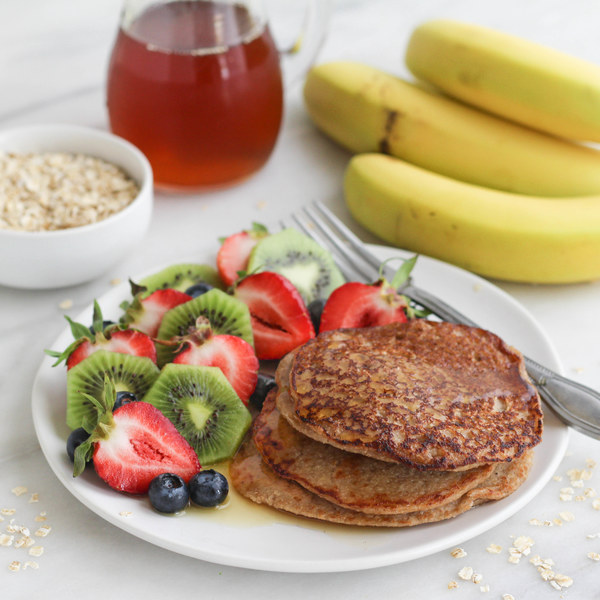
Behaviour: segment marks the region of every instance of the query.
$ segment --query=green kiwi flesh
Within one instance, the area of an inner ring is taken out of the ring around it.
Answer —
[[[96,409],[89,400],[80,393],[83,392],[99,399],[103,393],[105,373],[113,379],[117,391],[125,391],[132,392],[141,400],[159,375],[159,370],[155,363],[149,358],[102,350],[98,350],[67,371],[67,405],[66,418],[67,424],[72,430],[82,426],[86,417],[93,415]]]
[[[190,327],[194,326],[199,316],[205,316],[209,320],[213,334],[228,334],[240,337],[252,345],[254,343],[249,309],[244,303],[230,295],[218,289],[213,289],[168,311],[162,319],[157,336],[158,340],[169,340],[173,337],[186,335]],[[171,361],[174,353],[174,348],[157,343],[157,362],[161,366]]]
[[[171,363],[165,366],[144,399],[155,406],[170,420],[195,450],[202,466],[213,464],[231,457],[235,453],[251,423],[251,415],[218,367],[192,366]]]
[[[315,299],[326,299],[333,290],[345,282],[343,276],[334,262],[330,253],[309,237],[294,229],[288,228],[264,238],[255,245],[250,255],[247,271],[251,273],[261,271],[274,271],[289,279],[298,290],[307,305]]]
[[[220,278],[216,269],[209,265],[184,263],[172,265],[156,273],[142,279],[139,284],[147,288],[145,295],[148,295],[154,291],[161,289],[171,288],[184,292],[191,286],[201,282],[205,282],[219,289],[223,289],[224,285]]]

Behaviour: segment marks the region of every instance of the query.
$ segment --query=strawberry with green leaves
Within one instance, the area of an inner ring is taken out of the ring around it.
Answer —
[[[147,288],[130,281],[133,299],[131,303],[125,302],[120,306],[126,311],[120,321],[130,327],[155,338],[157,334],[164,315],[169,310],[192,299],[188,294],[172,288],[158,289],[146,296]]]
[[[217,269],[222,280],[227,286],[231,286],[239,279],[240,273],[246,271],[250,254],[255,245],[263,238],[270,234],[264,225],[254,222],[251,229],[242,231],[231,235],[223,239],[219,250],[217,254]]]
[[[201,469],[197,454],[166,416],[158,409],[149,403],[141,401],[128,403],[113,411],[116,394],[114,384],[107,376],[104,382],[104,390],[100,400],[86,394],[87,399],[96,407],[97,412],[87,418],[83,426],[90,435],[74,450],[74,476],[81,474],[90,460],[99,476],[111,487],[117,490],[134,494],[146,493],[153,478],[163,473],[172,473],[181,477],[187,482]]]
[[[156,362],[156,348],[151,338],[145,334],[133,329],[127,329],[117,324],[110,324],[105,327],[103,317],[98,303],[94,300],[93,323],[91,328],[73,321],[67,316],[65,317],[70,325],[71,331],[75,340],[62,352],[50,350],[46,350],[47,354],[58,359],[54,364],[55,366],[66,360],[67,369],[71,368],[98,350],[105,350],[119,353],[130,354],[143,357],[147,357]]]
[[[405,261],[395,274],[390,283],[381,275],[376,282],[369,284],[358,282],[348,282],[337,288],[331,294],[324,305],[319,328],[319,332],[342,328],[353,328],[383,325],[394,322],[405,322],[414,316],[414,310],[410,305],[408,299],[397,291],[407,279],[416,261],[417,256]]]

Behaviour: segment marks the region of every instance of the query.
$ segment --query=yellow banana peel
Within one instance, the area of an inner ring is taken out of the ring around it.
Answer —
[[[408,43],[405,58],[406,65],[415,76],[432,84],[452,96],[470,104],[525,125],[556,135],[577,140],[600,141],[600,66],[524,39],[477,25],[441,19],[426,22],[414,30]]]
[[[464,183],[427,171],[396,158],[377,153],[367,153],[352,157],[345,174],[344,190],[347,206],[356,220],[382,240],[411,251],[440,259],[487,277],[520,282],[547,283],[572,283],[600,279],[600,196],[562,198],[529,196],[502,192]]]
[[[327,63],[314,67],[308,74],[304,89],[305,106],[317,127],[353,153],[381,152],[401,158],[413,164],[462,181],[511,192],[543,196],[562,196],[600,193],[600,151],[550,136],[488,114],[364,64],[348,61]]]

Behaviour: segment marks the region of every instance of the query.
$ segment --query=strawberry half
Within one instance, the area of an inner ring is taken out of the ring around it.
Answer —
[[[235,287],[234,295],[248,306],[250,313],[256,354],[259,359],[278,359],[315,336],[315,331],[309,313],[299,292],[288,279],[277,273],[266,271],[245,276]]]
[[[176,354],[173,363],[191,365],[219,367],[243,403],[247,405],[250,397],[255,389],[258,375],[259,361],[252,346],[240,337],[229,335],[214,335],[210,327],[209,321],[204,317],[199,317],[194,328],[188,335],[178,339],[183,342],[182,350]]]
[[[163,289],[159,289],[144,298],[143,293],[146,288],[132,283],[132,291],[134,298],[132,302],[128,306],[122,305],[125,310],[125,314],[122,319],[122,322],[135,329],[152,337],[156,336],[164,315],[169,310],[192,299],[190,295],[178,290],[169,288]]]
[[[153,477],[165,472],[177,474],[187,481],[201,469],[196,453],[187,441],[164,414],[151,404],[142,401],[125,404],[112,413],[115,395],[115,388],[111,381],[106,378],[103,397],[100,402],[91,396],[86,396],[99,409],[94,423],[87,423],[85,429],[90,432],[90,437],[75,450],[74,465],[74,476],[79,475],[83,470],[87,461],[92,458],[96,473],[111,487],[120,491],[136,494],[146,493]]]
[[[405,322],[412,316],[413,312],[406,297],[398,293],[397,289],[407,278],[415,263],[416,257],[405,262],[396,273],[391,284],[384,277],[371,284],[357,282],[348,282],[337,288],[331,293],[324,306],[319,327],[319,332],[342,328],[353,328],[383,325],[395,322]]]
[[[217,255],[216,261],[219,274],[222,280],[227,286],[231,286],[239,277],[239,273],[245,271],[247,267],[250,254],[252,249],[257,243],[261,239],[269,235],[267,228],[262,225],[254,222],[251,229],[236,233],[224,239]]]
[[[103,317],[98,304],[95,300],[94,305],[92,328],[73,321],[67,316],[66,318],[70,325],[72,334],[75,339],[65,350],[61,352],[46,350],[47,354],[58,359],[53,366],[57,365],[65,359],[68,370],[98,350],[104,350],[150,358],[155,363],[157,359],[155,345],[150,337],[143,333],[132,329],[125,329],[123,325],[111,324],[103,329]]]

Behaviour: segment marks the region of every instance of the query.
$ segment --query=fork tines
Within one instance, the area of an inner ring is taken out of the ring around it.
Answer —
[[[331,252],[334,260],[347,280],[370,282],[376,281],[379,272],[380,260],[371,253],[357,236],[347,227],[324,205],[317,201],[300,209],[290,216],[294,226]]]

